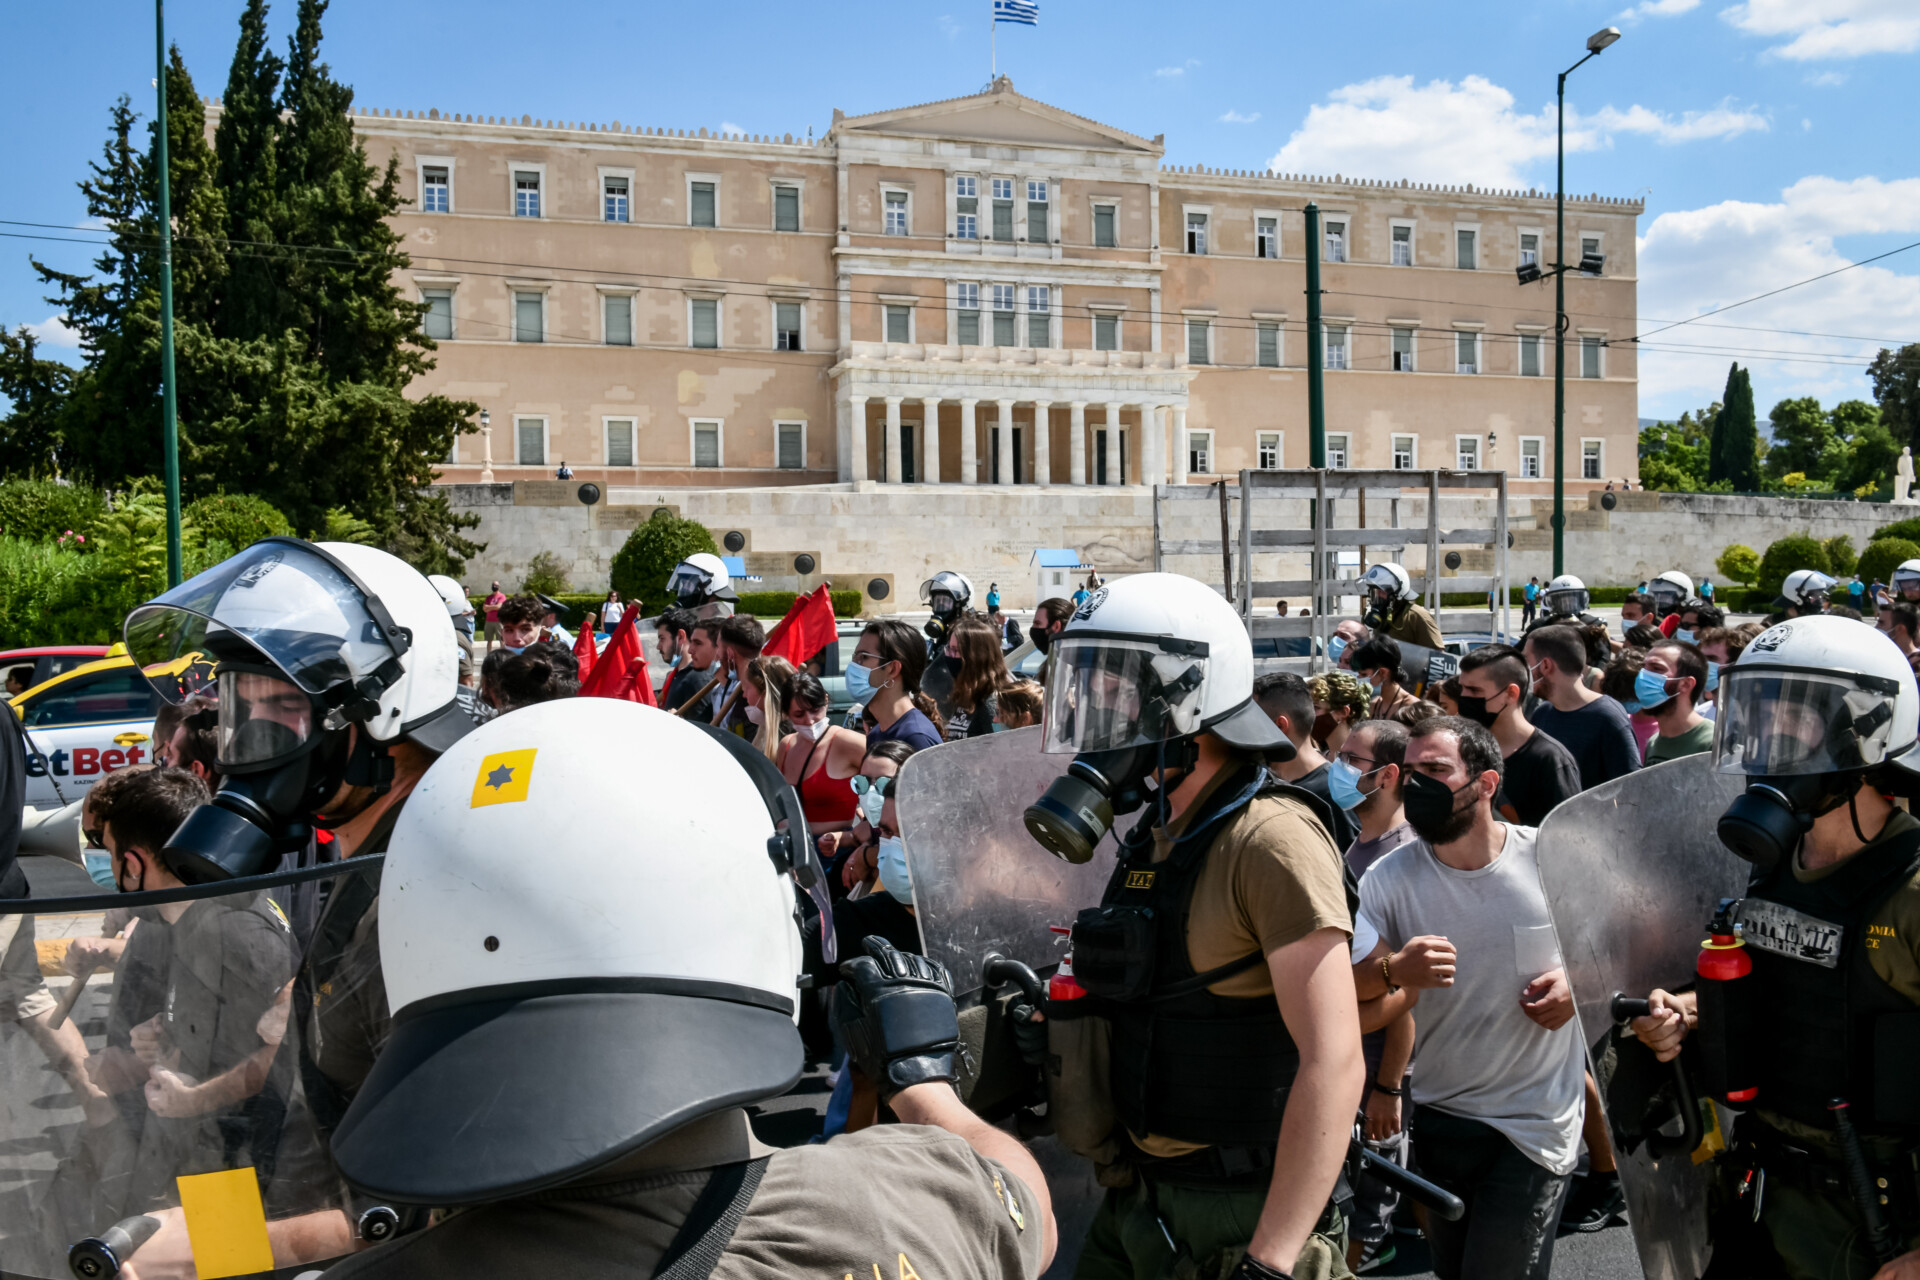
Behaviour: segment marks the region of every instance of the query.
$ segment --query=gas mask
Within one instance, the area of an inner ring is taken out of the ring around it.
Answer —
[[[1739,857],[1753,863],[1762,874],[1769,873],[1794,852],[1817,818],[1849,803],[1858,791],[1864,774],[1857,772],[1750,777],[1745,792],[1735,798],[1717,822],[1717,833],[1723,844]]]
[[[1069,862],[1079,864],[1089,861],[1099,843],[1113,827],[1116,818],[1139,809],[1159,791],[1169,786],[1169,775],[1189,771],[1199,759],[1197,738],[1188,737],[1076,755],[1065,774],[1053,781],[1039,799],[1025,810],[1024,821],[1029,833],[1044,849]]]
[[[944,592],[934,592],[929,602],[932,614],[922,629],[935,642],[943,641],[950,632],[959,611],[953,596]]]
[[[1374,631],[1382,630],[1391,624],[1396,602],[1391,596],[1383,592],[1370,592],[1367,610],[1361,620],[1363,625]]]

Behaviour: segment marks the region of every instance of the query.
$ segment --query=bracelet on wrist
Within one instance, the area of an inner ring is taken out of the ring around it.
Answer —
[[[1391,979],[1390,968],[1391,954],[1381,957],[1380,968],[1388,994],[1396,992],[1401,988]]]
[[[1405,1089],[1401,1087],[1390,1086],[1376,1082],[1373,1087],[1375,1091],[1397,1099],[1405,1097]]]

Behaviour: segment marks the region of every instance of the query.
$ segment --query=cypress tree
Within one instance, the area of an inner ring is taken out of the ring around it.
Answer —
[[[1723,470],[1719,478],[1727,480],[1735,491],[1750,492],[1760,488],[1756,413],[1749,372],[1736,364],[1731,368],[1723,399],[1723,408],[1717,420],[1715,436]]]
[[[268,49],[265,0],[250,0],[240,20],[240,36],[230,69],[214,144],[220,183],[227,196],[227,232],[230,275],[216,329],[224,337],[247,339],[278,332],[282,290],[276,269],[278,258],[270,246],[279,241],[277,135],[281,126],[275,97],[284,63]]]

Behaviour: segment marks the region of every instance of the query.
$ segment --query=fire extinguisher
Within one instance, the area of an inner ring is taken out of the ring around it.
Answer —
[[[1074,977],[1072,955],[1070,945],[1056,971],[1048,980],[1048,998],[1050,1002],[1074,1000],[1087,996],[1088,992]],[[1052,933],[1070,935],[1072,929],[1062,926],[1049,926]]]
[[[1738,924],[1733,919],[1738,899],[1721,898],[1696,961],[1698,1024],[1693,1037],[1697,1045],[1696,1065],[1704,1092],[1734,1107],[1749,1105],[1758,1097],[1754,1035],[1758,1025],[1757,992],[1753,975],[1753,963]]]

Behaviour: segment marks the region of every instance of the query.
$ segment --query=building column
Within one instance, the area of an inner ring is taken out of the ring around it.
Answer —
[[[960,483],[973,485],[980,483],[976,408],[979,400],[972,398],[962,398],[960,402],[961,409],[960,470]]]
[[[866,408],[869,397],[862,395],[850,395],[848,399],[849,411],[850,441],[849,477],[854,483],[868,480],[867,415]]]
[[[938,397],[926,397],[922,399],[923,411],[923,456],[920,469],[922,482],[936,484],[941,481],[940,466],[939,416],[941,401]]]
[[[1173,432],[1173,447],[1174,451],[1173,468],[1173,484],[1184,484],[1188,482],[1189,450],[1185,408],[1176,406],[1172,411],[1174,427]]]
[[[1087,481],[1086,454],[1086,414],[1087,402],[1071,402],[1070,453],[1070,485],[1083,486]]]
[[[904,397],[885,396],[886,412],[884,445],[885,449],[885,481],[891,484],[901,484],[903,479],[901,445],[901,405]]]
[[[1003,485],[1012,485],[1014,481],[1013,450],[1013,412],[1016,401],[1008,399],[997,401],[998,418],[997,423],[998,429],[997,452],[999,483]]]
[[[1033,473],[1032,482],[1037,485],[1051,485],[1050,452],[1051,448],[1050,435],[1050,400],[1036,400],[1034,404]]]
[[[1167,407],[1159,404],[1150,404],[1142,406],[1142,450],[1141,483],[1151,487],[1164,482],[1167,462],[1166,437],[1163,415]]]
[[[1107,470],[1106,485],[1119,485],[1124,469],[1122,457],[1121,413],[1122,405],[1116,402],[1108,402],[1106,406],[1106,425],[1105,429]]]

